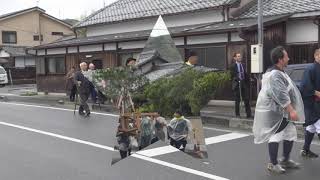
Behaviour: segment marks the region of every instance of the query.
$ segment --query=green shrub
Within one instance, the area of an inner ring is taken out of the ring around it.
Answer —
[[[171,78],[162,78],[156,81],[151,83],[145,87],[144,92],[144,97],[147,103],[140,107],[140,111],[147,112],[147,111],[151,112],[154,111],[159,113],[164,116],[172,116],[172,115],[176,109],[181,109],[185,115],[198,115],[201,108],[213,97],[215,90],[221,86],[225,81],[229,80],[229,73],[217,72],[203,73],[192,69],[188,69],[180,74],[175,76]]]
[[[35,96],[39,94],[36,92],[27,91],[25,92],[20,94],[20,96]]]
[[[197,115],[198,115],[202,107],[206,105],[207,104],[209,100],[213,98],[217,89],[221,88],[225,82],[230,80],[230,74],[227,72],[211,72],[198,79],[196,79],[193,83],[193,87],[191,92],[186,95],[186,99],[187,98],[192,111],[192,114]]]

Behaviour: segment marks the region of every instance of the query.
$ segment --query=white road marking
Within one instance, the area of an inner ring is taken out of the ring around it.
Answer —
[[[138,154],[134,154],[130,156],[143,160],[157,164],[168,167],[181,171],[185,172],[199,176],[201,176],[209,179],[216,180],[230,180],[228,179],[211,174],[200,171],[193,169],[185,167],[171,163],[170,163],[156,159],[144,156]]]
[[[0,96],[14,96],[14,94],[5,93],[1,93]]]
[[[87,145],[103,149],[111,151],[115,151],[114,148],[98,144],[82,140],[65,136],[57,134],[56,134],[49,132],[39,130],[27,127],[22,126],[9,123],[4,122],[0,122],[0,124],[6,126],[20,129],[25,130],[27,131],[36,133],[53,137],[60,139],[61,139],[73,142]]]
[[[25,130],[27,131],[36,133],[53,137],[73,142],[83,144],[94,147],[110,151],[115,151],[114,148],[86,141],[85,141],[78,139],[60,135],[48,132],[35,129],[18,125],[13,124],[4,122],[0,122],[0,125],[2,125],[19,129]],[[174,164],[159,160],[137,154],[130,155],[136,158],[150,162],[164,166],[182,171],[199,176],[201,176],[209,179],[218,180],[228,180],[228,179],[214,175],[210,174],[200,171],[185,167]]]
[[[209,138],[207,138],[205,139],[206,145],[210,145],[227,141],[233,140],[250,136],[251,135],[239,133],[230,133],[228,134],[227,134],[216,136]],[[141,151],[138,151],[137,154],[149,157],[153,157],[166,154],[177,152],[179,151],[178,149],[173,147],[169,145],[170,146],[165,146],[157,148],[150,149]]]
[[[175,152],[176,152],[180,151],[176,148],[170,145],[166,146],[165,146],[151,149],[139,151],[135,153],[137,154],[149,157],[151,157],[167,154]]]
[[[209,145],[223,142],[237,139],[247,137],[251,135],[239,133],[228,133],[230,134],[226,134],[205,139],[206,145]]]
[[[231,133],[233,131],[229,130],[221,129],[217,128],[207,127],[203,127],[203,129],[216,131],[225,132]]]
[[[67,111],[72,112],[75,110],[70,109],[60,108],[52,107],[44,106],[34,105],[28,104],[12,103],[4,102],[0,102],[0,104],[12,105],[19,106],[30,107],[37,108],[48,109],[52,110],[56,110]],[[101,115],[105,116],[118,117],[120,116],[115,114],[101,113],[95,112],[91,112],[91,114]]]

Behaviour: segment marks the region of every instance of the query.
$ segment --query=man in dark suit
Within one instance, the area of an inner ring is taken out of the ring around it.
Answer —
[[[240,53],[234,53],[233,58],[233,62],[230,67],[231,76],[232,80],[232,91],[234,92],[235,100],[235,111],[236,117],[240,117],[240,100],[244,101],[246,110],[247,118],[252,118],[250,105],[249,102],[248,92],[248,88],[250,81],[250,79],[247,74],[245,67],[242,63],[242,58]]]

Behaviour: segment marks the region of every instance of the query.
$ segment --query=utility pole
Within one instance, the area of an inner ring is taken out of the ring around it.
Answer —
[[[258,0],[258,45],[260,49],[259,58],[259,64],[262,71],[263,71],[263,53],[264,35],[263,18],[263,0]],[[257,94],[259,93],[260,89],[261,82],[262,76],[262,72],[261,74],[257,74]]]
[[[263,36],[264,38],[263,31],[263,0],[258,0],[258,43],[259,45],[263,45],[263,39],[264,41]]]

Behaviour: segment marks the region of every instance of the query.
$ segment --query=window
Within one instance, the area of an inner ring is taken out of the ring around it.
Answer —
[[[41,37],[41,41],[43,41],[43,35],[39,36],[40,35],[35,35],[33,36],[34,40],[35,41],[39,41],[40,40],[39,37]]]
[[[0,74],[6,74],[6,71],[2,68],[0,68]]]
[[[222,70],[226,69],[226,47],[224,46],[217,46],[213,47],[193,48],[189,49],[189,51],[191,50],[196,52],[198,56],[198,65],[204,66],[212,68],[216,68]]]
[[[314,59],[314,52],[316,48],[317,50],[318,44],[303,44],[301,45],[287,45],[287,51],[290,58],[290,59],[289,63],[292,64],[311,63],[312,63]]]
[[[35,61],[34,57],[15,57],[15,67],[18,68],[33,67],[35,66]]]
[[[49,57],[45,59],[45,68],[46,74],[65,74],[65,58],[60,56],[61,57]]]
[[[62,33],[64,32],[52,32],[52,35],[61,36],[65,35]]]
[[[34,35],[33,37],[34,41],[39,41],[40,40],[39,35]]]
[[[17,42],[17,33],[14,31],[2,31],[2,41],[3,43],[12,44],[16,44]]]

